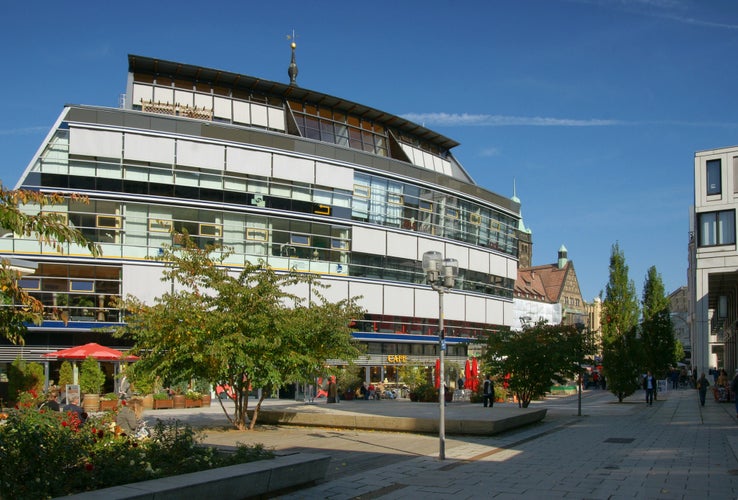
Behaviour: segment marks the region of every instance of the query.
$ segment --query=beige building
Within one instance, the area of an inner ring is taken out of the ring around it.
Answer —
[[[690,219],[689,270],[688,274],[689,304],[687,319],[691,334],[691,366],[699,372],[706,371],[712,367],[725,368],[730,373],[738,366],[736,350],[736,329],[738,322],[738,250],[736,246],[736,236],[735,213],[738,206],[738,146],[703,151],[695,153],[694,168],[694,203]]]

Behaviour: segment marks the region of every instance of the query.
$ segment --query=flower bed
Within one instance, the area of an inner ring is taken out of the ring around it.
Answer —
[[[115,435],[113,415],[109,413],[91,417],[83,424],[74,412],[38,410],[38,401],[27,397],[15,409],[8,412],[7,418],[0,428],[0,492],[0,498],[45,498],[56,497],[123,484],[215,468],[273,457],[272,453],[261,446],[239,446],[233,454],[225,454],[212,447],[204,447],[199,444],[200,436],[190,427],[173,420],[157,423],[150,439],[137,440]],[[63,476],[64,482],[54,479]]]

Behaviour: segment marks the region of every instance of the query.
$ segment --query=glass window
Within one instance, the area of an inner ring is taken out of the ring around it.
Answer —
[[[698,214],[699,221],[698,225],[699,229],[699,246],[705,246],[724,245],[735,244],[735,213],[732,209],[727,211],[711,212]]]
[[[69,283],[69,291],[76,292],[94,292],[94,281],[70,280]]]
[[[707,172],[707,195],[717,195],[721,194],[721,162],[720,158],[715,160],[709,160],[706,162]]]

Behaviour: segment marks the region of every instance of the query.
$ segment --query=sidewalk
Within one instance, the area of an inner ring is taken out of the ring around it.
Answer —
[[[653,406],[644,405],[642,390],[620,403],[607,391],[585,391],[582,400],[582,417],[577,416],[577,396],[555,397],[530,405],[546,407],[547,413],[543,422],[495,436],[446,436],[446,461],[438,461],[439,440],[437,435],[281,426],[264,426],[253,432],[209,431],[205,443],[223,446],[239,443],[260,443],[279,451],[306,451],[332,456],[326,481],[313,487],[284,495],[288,499],[328,498],[335,499],[382,498],[518,498],[524,495],[530,498],[643,499],[707,498],[714,499],[738,498],[738,428],[735,417],[735,404],[708,400],[705,407],[700,407],[695,390],[679,390],[660,394]],[[468,405],[468,411],[478,411],[482,406]],[[207,411],[222,411],[214,406]]]

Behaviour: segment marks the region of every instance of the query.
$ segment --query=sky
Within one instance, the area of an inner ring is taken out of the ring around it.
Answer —
[[[733,0],[417,0],[360,2],[331,1],[231,2],[156,1],[82,2],[7,2],[1,10],[6,21],[0,35],[3,68],[0,80],[0,182],[13,189],[66,103],[117,107],[126,85],[128,54],[171,60],[288,83],[291,34],[297,43],[298,85],[408,118],[461,143],[451,152],[481,187],[505,196],[520,198],[524,223],[533,233],[533,265],[554,263],[563,244],[575,268],[584,299],[590,301],[605,291],[613,245],[619,245],[640,298],[648,268],[655,265],[669,293],[687,284],[689,208],[693,203],[694,152],[738,144],[738,3]]]

